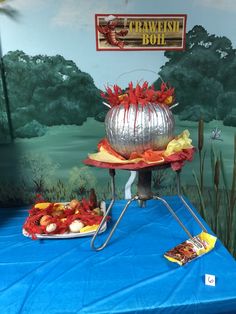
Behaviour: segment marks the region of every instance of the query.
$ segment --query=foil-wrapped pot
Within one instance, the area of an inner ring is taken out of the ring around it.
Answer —
[[[115,106],[111,108],[107,114],[105,122],[107,138],[112,148],[121,155],[128,158],[132,152],[142,153],[148,149],[157,150],[161,150],[165,149],[167,145],[173,138],[174,126],[175,124],[173,115],[168,106],[160,104],[154,104],[150,103],[144,106],[140,105],[130,105],[128,109],[123,105]]]

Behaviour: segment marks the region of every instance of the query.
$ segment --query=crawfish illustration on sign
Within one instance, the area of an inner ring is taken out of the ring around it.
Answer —
[[[114,15],[110,15],[104,19],[108,23],[104,26],[102,26],[98,25],[97,28],[100,33],[104,36],[108,44],[112,45],[113,46],[117,46],[121,49],[123,49],[124,45],[124,41],[121,41],[118,36],[122,36],[123,37],[127,35],[128,31],[129,30],[123,29],[122,29],[118,32],[115,30],[118,24],[118,22],[117,17],[113,16]]]

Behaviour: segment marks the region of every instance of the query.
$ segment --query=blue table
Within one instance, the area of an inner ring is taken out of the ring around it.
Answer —
[[[165,251],[187,239],[186,234],[166,209],[160,202],[151,200],[147,202],[147,208],[139,208],[135,202],[129,208],[111,240],[110,244],[101,252],[95,252],[90,249],[90,238],[83,238],[56,240],[32,240],[22,235],[22,226],[27,214],[27,209],[0,209],[0,313],[7,314],[23,313],[28,314],[53,314],[134,313],[138,314],[143,313],[236,313],[236,262],[218,239],[215,249],[206,255],[181,267],[176,264],[170,262],[162,256]],[[167,198],[185,224],[194,235],[198,234],[201,230],[176,196]],[[206,286],[204,282],[204,274],[214,274],[216,278],[216,287]],[[120,208],[123,208],[125,201],[117,201],[112,214],[114,218],[118,216]],[[100,235],[102,240],[107,234]]]

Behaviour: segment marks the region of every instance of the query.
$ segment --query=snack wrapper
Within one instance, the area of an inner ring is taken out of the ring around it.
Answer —
[[[215,246],[215,244],[217,239],[216,237],[205,232],[201,232],[200,234],[176,246],[164,254],[164,257],[168,259],[169,261],[178,263],[181,266],[207,253],[212,250]]]

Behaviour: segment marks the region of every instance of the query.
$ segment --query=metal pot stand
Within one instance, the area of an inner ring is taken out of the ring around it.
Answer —
[[[190,232],[175,212],[169,203],[163,198],[159,196],[153,194],[151,187],[152,175],[152,171],[156,170],[163,169],[170,167],[170,164],[160,166],[156,167],[155,166],[137,170],[138,176],[138,185],[137,183],[138,190],[137,195],[128,200],[121,212],[115,223],[104,242],[100,246],[96,246],[95,242],[100,231],[108,216],[112,209],[115,202],[115,169],[109,169],[109,174],[111,178],[111,190],[112,198],[110,203],[104,216],[91,241],[91,248],[96,251],[100,251],[106,247],[115,231],[117,227],[131,203],[136,200],[139,202],[140,207],[144,207],[147,200],[153,199],[161,202],[167,209],[172,215],[189,237],[198,245],[197,240]],[[189,212],[200,227],[202,231],[207,232],[205,227],[191,208],[187,203],[184,198],[181,194],[181,190],[180,177],[181,170],[176,170],[177,182],[177,194],[179,198],[185,207]]]

